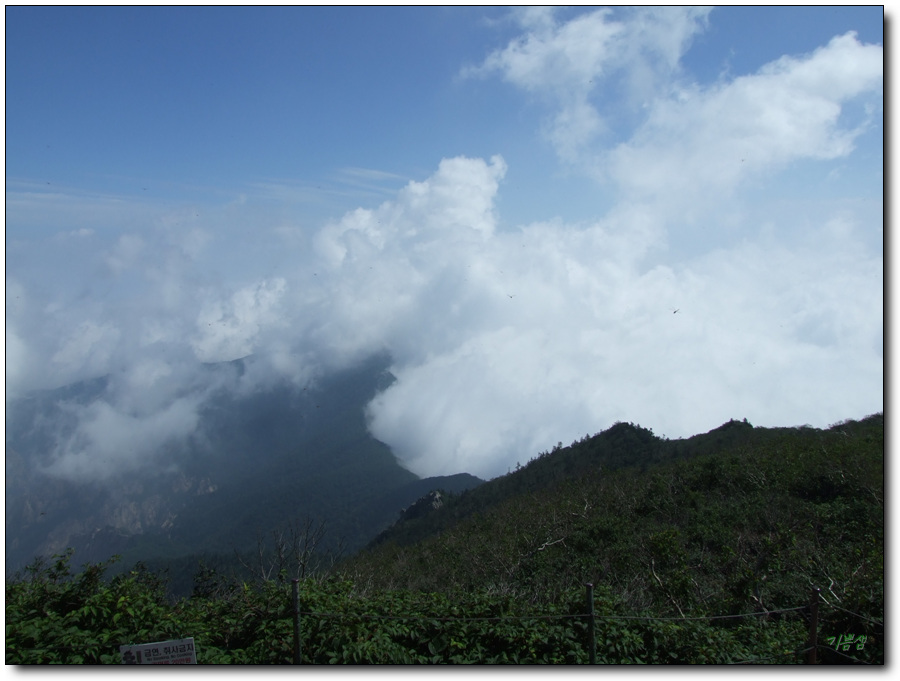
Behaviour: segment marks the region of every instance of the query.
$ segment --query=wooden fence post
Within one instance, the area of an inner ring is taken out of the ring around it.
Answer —
[[[593,590],[593,583],[586,583],[586,602],[588,609],[588,626],[589,646],[588,650],[589,654],[589,664],[596,665],[596,641],[595,618]]]
[[[820,588],[815,587],[811,593],[809,606],[810,610],[809,641],[808,645],[809,649],[807,659],[807,664],[817,664],[817,639],[818,617],[818,611]]]
[[[299,596],[298,591],[299,579],[295,578],[292,581],[293,628],[293,664],[301,665],[301,647],[300,630],[299,607]]]

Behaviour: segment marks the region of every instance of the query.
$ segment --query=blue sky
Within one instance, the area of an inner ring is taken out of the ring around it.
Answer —
[[[485,158],[500,152],[511,166],[504,198],[518,203],[549,176],[560,175],[551,150],[535,134],[546,111],[535,98],[495,79],[460,79],[460,69],[479,62],[518,33],[506,9],[354,8],[36,8],[8,7],[7,82],[8,109],[7,174],[12,179],[42,180],[90,191],[105,191],[166,199],[193,200],[203,188],[214,198],[229,192],[252,192],[256,183],[288,180],[310,188],[340,185],[342,170],[363,167],[399,175],[398,181],[428,177],[437,159],[459,155]],[[682,60],[684,69],[702,84],[747,74],[782,55],[808,53],[837,34],[856,29],[861,42],[881,42],[883,29],[881,8],[744,8],[715,9]],[[569,216],[561,203],[528,207],[542,218]],[[513,181],[519,177],[526,188],[519,196]],[[596,217],[586,205],[578,217]],[[544,166],[540,172],[528,173],[532,164]],[[559,13],[576,17],[583,9]],[[351,198],[343,207],[356,208]]]
[[[59,470],[75,475],[108,456],[116,429],[172,422],[160,437],[185,437],[207,393],[188,380],[195,364],[253,354],[258,384],[284,377],[300,384],[376,351],[390,351],[398,382],[369,406],[371,427],[415,472],[497,474],[555,444],[627,419],[676,438],[709,429],[734,416],[764,425],[827,424],[883,409],[883,18],[881,7],[515,10],[506,8],[7,8],[6,17],[7,397],[109,372],[116,377],[103,405],[84,412],[79,443],[59,443]]]

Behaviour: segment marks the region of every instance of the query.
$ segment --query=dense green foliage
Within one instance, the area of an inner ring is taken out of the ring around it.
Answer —
[[[627,612],[667,617],[728,615],[790,608],[806,603],[814,586],[822,590],[825,635],[867,634],[874,651],[883,644],[881,628],[831,606],[883,623],[884,531],[884,415],[878,414],[858,422],[844,422],[824,431],[807,427],[766,429],[735,421],[690,440],[667,441],[639,428],[622,423],[601,434],[539,457],[518,471],[447,501],[442,509],[385,534],[377,545],[355,557],[343,567],[356,581],[380,589],[465,592],[483,589],[536,603],[553,603],[577,583],[603,584]],[[405,541],[411,533],[423,538],[412,545]]]
[[[584,582],[593,582],[598,663],[803,663],[809,624],[810,589],[819,586],[819,661],[883,663],[884,553],[883,415],[822,429],[763,429],[736,422],[689,440],[668,441],[627,423],[539,457],[520,470],[459,495],[451,495],[443,507],[385,535],[377,545],[324,574],[300,580],[302,657],[305,663],[588,663],[590,643]],[[199,663],[291,663],[292,617],[290,575],[283,570],[271,579],[241,582],[204,567],[197,575],[193,597],[170,602],[163,578],[141,567],[104,582],[105,564],[87,566],[73,576],[69,554],[37,563],[6,583],[7,663],[119,663],[118,645],[193,636]],[[840,653],[827,644],[828,636],[866,635],[865,644]]]
[[[254,587],[247,584],[223,584],[208,574],[201,581],[208,591],[170,605],[164,600],[162,585],[156,577],[138,569],[104,584],[100,579],[104,566],[92,565],[76,576],[69,575],[67,554],[54,563],[31,566],[28,578],[7,585],[7,619],[6,660],[7,664],[117,664],[119,644],[157,641],[193,636],[199,664],[288,664],[293,661],[291,587],[283,580],[270,580]],[[589,660],[584,594],[576,589],[554,604],[538,606],[507,596],[482,593],[459,596],[408,591],[360,592],[350,581],[306,579],[300,583],[302,660],[314,664],[360,664],[585,663]],[[607,593],[596,595],[598,663],[739,662],[764,657],[777,661],[798,661],[792,653],[803,646],[804,628],[799,621],[749,621],[728,629],[713,629],[703,622],[646,620],[635,622],[601,618],[617,610]]]

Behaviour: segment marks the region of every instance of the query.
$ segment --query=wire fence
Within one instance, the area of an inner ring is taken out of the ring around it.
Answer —
[[[771,661],[782,660],[787,657],[797,657],[809,652],[814,647],[809,647],[796,651],[790,651],[776,655],[762,658],[758,658],[736,662],[730,662],[729,665],[739,665],[758,664]]]
[[[281,638],[275,639],[286,648],[294,648],[294,663],[300,662],[299,617],[330,619],[448,622],[453,621],[460,622],[479,621],[486,622],[578,619],[592,621],[654,621],[663,622],[708,621],[747,618],[801,612],[805,612],[811,615],[809,638],[805,647],[769,656],[727,663],[731,665],[759,664],[807,655],[808,660],[815,664],[816,658],[808,655],[814,651],[825,651],[857,664],[871,665],[885,663],[866,661],[843,653],[834,646],[826,646],[817,642],[815,609],[819,605],[839,611],[876,626],[883,627],[884,623],[828,602],[818,602],[818,590],[814,590],[810,604],[786,608],[728,615],[719,615],[667,617],[586,613],[564,613],[516,615],[463,616],[364,613],[342,612],[325,612],[300,609],[296,589],[298,583],[294,581],[294,617],[295,634],[293,644]],[[63,646],[44,646],[33,650],[70,650]],[[591,641],[590,646],[596,646],[596,641]]]
[[[295,626],[299,628],[299,616],[309,617],[366,620],[443,621],[521,621],[575,619],[589,620],[592,637],[594,632],[593,624],[598,621],[650,621],[669,622],[706,621],[761,617],[791,613],[805,612],[811,614],[809,636],[806,647],[769,656],[727,663],[733,665],[758,664],[806,655],[809,663],[816,663],[815,652],[820,650],[832,652],[851,661],[863,664],[874,664],[845,654],[832,647],[819,644],[817,638],[817,609],[819,605],[843,612],[865,622],[883,627],[882,622],[824,601],[819,600],[820,589],[813,589],[810,604],[741,614],[668,617],[634,615],[597,614],[593,612],[592,585],[588,585],[589,612],[585,613],[478,616],[441,616],[305,611],[301,611],[297,605],[296,584],[295,580]],[[592,650],[591,661],[595,660],[593,653],[596,643],[595,639],[589,644]],[[295,650],[295,662],[300,663],[299,650]],[[295,641],[299,641],[299,630],[295,634]]]
[[[825,606],[851,615],[861,620],[868,622],[877,626],[883,627],[884,623],[867,617],[843,608],[828,602],[822,604]]]
[[[394,615],[351,613],[300,611],[299,614],[312,617],[333,618],[384,620],[440,621],[490,621],[513,620],[557,619],[574,618],[585,618],[585,614],[545,614],[497,616],[475,616],[471,617],[459,616],[434,616],[412,615]]]
[[[596,621],[659,621],[663,622],[682,621],[706,621],[755,617],[804,611],[808,610],[808,605],[740,614],[679,617],[661,617],[626,615],[602,615],[589,613],[565,614],[500,615],[496,616],[438,616],[416,615],[397,615],[362,613],[350,613],[311,611],[297,611],[298,616],[332,619],[407,621],[445,622],[450,621],[466,622],[473,621],[520,621],[582,619],[592,619]],[[778,660],[783,661],[787,658],[801,656],[814,648],[807,647],[800,650],[789,651],[775,655],[727,663],[733,665],[759,664]]]
[[[364,614],[306,611],[299,611],[300,615],[313,617],[397,620],[450,621],[476,621],[525,620],[545,619],[586,618],[591,616],[585,613],[573,614],[545,614],[494,616],[439,616]],[[730,615],[693,616],[687,617],[662,617],[619,615],[594,615],[595,620],[632,620],[655,621],[694,621],[745,618],[808,610],[807,605],[788,608]]]

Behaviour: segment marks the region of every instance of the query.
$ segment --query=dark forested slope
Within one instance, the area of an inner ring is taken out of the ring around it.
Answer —
[[[827,428],[757,428],[735,420],[703,435],[670,442],[634,425],[619,424],[600,434],[544,454],[517,471],[465,493],[447,498],[440,509],[398,524],[342,567],[354,580],[377,588],[453,592],[482,589],[536,602],[551,602],[585,582],[593,582],[626,612],[652,612],[660,616],[719,615],[776,610],[806,604],[812,587],[820,587],[827,602],[883,623],[884,535],[884,418],[879,413],[859,421],[849,421]],[[849,616],[831,625],[849,630],[860,623]]]

